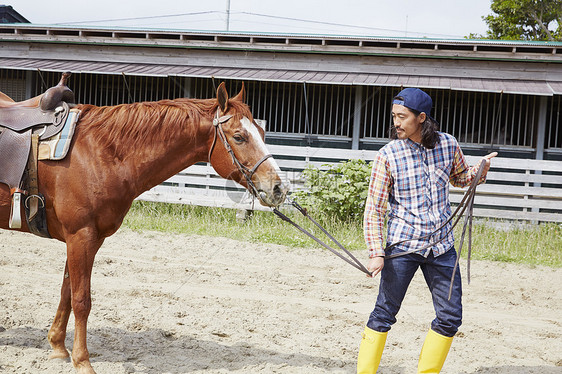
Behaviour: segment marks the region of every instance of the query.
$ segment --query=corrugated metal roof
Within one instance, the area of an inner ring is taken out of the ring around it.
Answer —
[[[562,82],[548,82],[549,86],[553,92],[553,93],[558,95],[562,95]]]
[[[269,81],[298,82],[329,84],[388,86],[402,86],[459,90],[465,91],[500,92],[518,94],[550,96],[554,94],[562,94],[562,82],[553,82],[529,80],[504,79],[434,76],[407,74],[359,73],[353,72],[346,73],[308,70],[273,69],[259,68],[240,68],[213,66],[170,65],[165,64],[103,62],[79,61],[65,61],[49,59],[15,58],[0,58],[0,68],[51,71],[68,71],[79,73],[119,74],[150,76],[180,76],[195,77]]]
[[[339,35],[241,32],[127,28],[50,25],[4,24],[0,28],[0,38],[4,41],[12,41],[28,43],[65,43],[85,45],[108,46],[119,45],[141,47],[153,46],[171,48],[192,48],[234,50],[247,50],[273,52],[277,51],[303,53],[377,55],[394,56],[409,56],[431,58],[460,58],[490,60],[536,61],[562,63],[562,42],[497,40],[477,39],[448,39]]]
[[[556,41],[521,40],[470,39],[464,38],[411,37],[393,36],[329,34],[250,31],[199,30],[195,29],[169,28],[154,28],[125,26],[127,27],[117,26],[84,25],[62,24],[31,24],[9,23],[1,25],[4,27],[12,27],[20,30],[33,29],[39,30],[43,29],[50,30],[65,30],[96,31],[109,32],[174,34],[239,37],[287,38],[335,40],[380,41],[411,43],[447,43],[463,45],[485,45],[508,46],[529,46],[552,47],[562,47],[562,42]]]

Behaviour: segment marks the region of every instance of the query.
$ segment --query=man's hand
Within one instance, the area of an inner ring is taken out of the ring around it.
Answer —
[[[497,152],[493,152],[483,157],[485,163],[486,163],[483,171],[483,175],[486,175],[490,167],[491,163],[491,159],[497,156],[498,154]]]
[[[367,264],[366,268],[371,272],[371,277],[374,277],[383,269],[384,265],[384,257],[373,257],[375,258],[371,258]]]

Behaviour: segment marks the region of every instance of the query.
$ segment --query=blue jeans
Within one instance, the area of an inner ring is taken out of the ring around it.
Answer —
[[[369,318],[367,326],[375,331],[382,332],[387,332],[396,321],[395,317],[399,310],[407,289],[417,269],[421,267],[426,282],[431,292],[436,317],[431,324],[431,329],[442,335],[449,337],[454,336],[462,322],[462,290],[460,272],[458,268],[454,279],[451,300],[448,299],[450,281],[457,257],[456,251],[452,248],[445,253],[436,257],[432,253],[426,258],[421,255],[414,253],[386,260],[381,275],[379,291],[375,307]]]

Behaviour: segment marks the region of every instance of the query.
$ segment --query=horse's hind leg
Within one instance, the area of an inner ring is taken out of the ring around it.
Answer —
[[[66,330],[71,310],[71,295],[70,282],[68,274],[68,261],[65,265],[64,275],[61,290],[61,296],[58,308],[54,320],[48,333],[48,340],[53,350],[50,356],[51,359],[57,358],[64,359],[69,357],[69,354],[65,347]]]

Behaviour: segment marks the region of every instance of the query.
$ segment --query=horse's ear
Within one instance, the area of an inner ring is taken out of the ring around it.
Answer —
[[[244,82],[242,82],[242,86],[240,91],[234,98],[233,96],[233,100],[237,100],[245,103],[246,101],[246,93],[245,89]]]
[[[224,113],[227,111],[228,107],[228,99],[229,101],[227,90],[226,92],[225,84],[226,83],[222,82],[217,89],[217,100],[219,104],[220,110]]]

